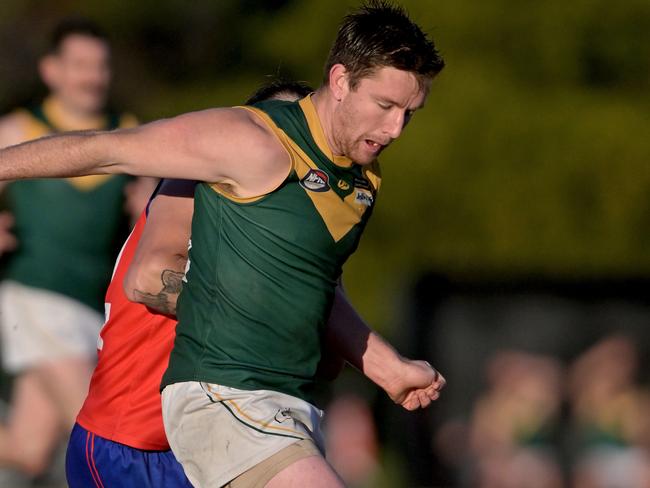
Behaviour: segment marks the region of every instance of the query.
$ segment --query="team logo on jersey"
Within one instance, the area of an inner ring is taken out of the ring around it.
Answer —
[[[355,202],[362,205],[368,207],[372,206],[374,202],[374,198],[371,192],[367,190],[357,188],[356,191]]]
[[[345,191],[349,190],[350,186],[347,182],[343,180],[339,180],[337,184],[338,188],[344,191]]]
[[[328,175],[324,172],[320,170],[316,169],[311,169],[300,181],[300,185],[304,188],[311,191],[318,192],[327,192],[330,188],[329,183],[329,179]]]

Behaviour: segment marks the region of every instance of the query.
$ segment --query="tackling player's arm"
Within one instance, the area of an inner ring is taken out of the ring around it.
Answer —
[[[280,142],[256,115],[243,109],[225,108],[200,111],[154,122],[134,128],[103,132],[75,132],[54,135],[9,147],[0,151],[0,180],[26,178],[79,176],[83,175],[124,173],[133,175],[189,179],[228,184],[237,197],[257,196],[275,188],[289,175],[290,157]]]
[[[431,402],[439,397],[440,391],[445,386],[445,379],[426,361],[410,360],[401,356],[391,345],[375,332],[371,330],[351,305],[340,285],[336,289],[334,301],[327,328],[327,341],[341,356],[384,390],[394,402],[401,405],[408,410],[427,407]]]
[[[151,203],[145,226],[132,261],[124,281],[124,290],[129,300],[141,303],[159,312],[170,315],[175,315],[177,298],[180,293],[187,259],[188,243],[190,235],[193,210],[193,196],[196,182],[185,180],[164,180],[158,193]]]

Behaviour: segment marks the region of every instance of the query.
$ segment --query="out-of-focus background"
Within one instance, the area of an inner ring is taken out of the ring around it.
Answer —
[[[376,210],[358,251],[344,271],[345,286],[362,315],[408,356],[428,359],[449,380],[442,399],[425,412],[405,414],[356,373],[347,371],[322,397],[328,406],[329,458],[352,487],[523,487],[630,488],[650,486],[650,391],[648,385],[650,330],[650,2],[643,0],[454,1],[406,0],[401,2],[434,39],[448,65],[433,85],[427,107],[416,115],[401,139],[382,156],[383,185]],[[64,16],[85,15],[99,22],[109,32],[113,45],[114,84],[110,103],[147,121],[207,107],[238,104],[269,76],[281,74],[319,85],[322,66],[340,18],[358,2],[307,0],[140,0],[134,3],[121,0],[3,0],[0,9],[0,109],[1,113],[44,96],[35,68],[52,27]],[[57,469],[48,478],[34,483],[56,483]]]

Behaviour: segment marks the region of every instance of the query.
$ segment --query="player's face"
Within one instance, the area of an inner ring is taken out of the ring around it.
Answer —
[[[60,47],[59,52],[52,56],[50,60],[51,64],[46,81],[53,93],[59,97],[67,104],[79,111],[93,113],[101,111],[105,106],[111,76],[110,65],[110,52],[108,44],[104,40],[82,35],[71,35],[65,39]]]
[[[361,79],[354,90],[343,89],[341,99],[333,115],[332,136],[337,152],[348,157],[359,164],[368,164],[374,161],[384,148],[397,139],[415,111],[424,105],[429,91],[429,82],[424,87],[413,73],[389,67],[381,67],[370,76]]]

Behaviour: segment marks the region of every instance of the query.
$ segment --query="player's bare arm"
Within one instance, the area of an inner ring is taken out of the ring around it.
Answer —
[[[124,282],[124,289],[129,300],[141,303],[159,312],[175,316],[177,299],[182,289],[182,281],[187,260],[187,253],[193,210],[193,192],[196,182],[183,180],[164,180],[159,192],[150,205],[147,221],[132,262]]]
[[[154,122],[134,128],[111,131],[74,132],[59,134],[12,146],[0,151],[0,180],[48,177],[66,177],[93,174],[120,174],[189,179],[227,184],[236,196],[245,197],[263,194],[276,188],[289,173],[290,159],[282,145],[254,114],[242,109],[227,108],[204,110]]]
[[[335,297],[327,328],[327,341],[332,343],[341,356],[384,390],[394,402],[409,410],[426,407],[439,397],[440,391],[445,386],[445,381],[441,374],[425,361],[410,360],[403,357],[378,334],[368,327],[349,302],[341,286],[337,286]]]

